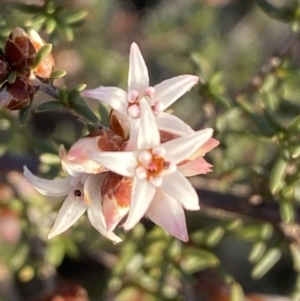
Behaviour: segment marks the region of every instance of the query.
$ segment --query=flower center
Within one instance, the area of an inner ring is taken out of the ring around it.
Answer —
[[[155,93],[155,91],[154,87],[150,87],[146,89],[141,93],[135,90],[130,91],[128,94],[128,100],[127,98],[128,104],[127,111],[129,116],[133,118],[137,118],[140,117],[140,101],[142,98],[146,98],[150,104],[151,107],[153,111],[156,115],[160,113],[160,112],[164,110],[163,105],[163,103],[153,101]]]
[[[172,162],[168,161],[164,158],[165,153],[165,149],[161,147],[157,147],[152,149],[141,151],[138,156],[138,165],[136,169],[136,174],[137,178],[141,180],[146,179],[151,182],[154,186],[159,187],[162,183],[162,178],[163,174],[167,171],[169,172],[174,170],[174,166],[176,169],[176,165],[172,164]]]

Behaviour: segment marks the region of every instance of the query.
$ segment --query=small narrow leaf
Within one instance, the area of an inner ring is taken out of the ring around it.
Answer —
[[[42,9],[41,10],[41,6],[35,5],[26,4],[22,3],[16,3],[12,4],[12,7],[17,10],[22,11],[22,12],[31,14],[40,13]]]
[[[45,29],[48,34],[52,34],[56,28],[57,27],[57,23],[56,20],[50,17],[49,19],[48,17],[45,23]]]
[[[207,233],[206,234],[206,245],[210,247],[212,247],[218,244],[223,237],[225,233],[225,231],[223,227],[219,226],[217,227],[216,227]]]
[[[56,70],[52,72],[50,78],[54,79],[59,78],[65,77],[64,76],[68,73],[64,70]]]
[[[214,254],[210,252],[205,250],[193,249],[186,249],[188,250],[184,250],[182,255],[183,259],[181,263],[182,269],[187,273],[193,274],[193,273],[209,268],[215,267],[219,265],[219,260]]]
[[[45,102],[41,104],[36,108],[36,112],[42,112],[57,109],[64,108],[65,106],[58,100],[55,100],[51,101]]]
[[[230,286],[230,301],[240,301],[244,300],[244,293],[242,288],[240,284],[236,282],[233,282]]]
[[[267,252],[255,266],[253,269],[251,274],[254,280],[255,279],[256,280],[261,278],[262,277],[277,263],[281,256],[281,251],[277,248],[272,248]]]
[[[81,92],[85,89],[87,85],[83,83],[84,84],[79,84],[74,87],[74,89],[75,89],[80,92]]]
[[[35,60],[31,68],[33,69],[37,68],[44,59],[51,53],[52,49],[52,44],[45,44],[39,49],[36,55]]]
[[[30,103],[29,105],[21,109],[20,109],[18,117],[20,124],[23,125],[29,116],[30,112],[31,112],[31,108],[32,104]]]
[[[80,10],[65,17],[65,22],[68,24],[72,24],[80,21],[84,19],[88,13],[86,10]]]
[[[261,258],[264,254],[266,250],[266,243],[264,242],[259,241],[255,243],[254,244],[251,250],[248,258],[251,263],[255,263],[259,260],[261,259]]]
[[[280,156],[276,161],[271,171],[270,178],[270,184],[269,182],[271,193],[274,194],[278,193],[282,188],[284,186],[284,182],[286,171],[288,164],[288,162]]]
[[[282,221],[286,223],[293,223],[295,218],[294,214],[295,216],[293,205],[291,202],[284,200],[280,200],[279,204],[279,208]]]
[[[290,250],[292,257],[295,271],[300,272],[300,247],[299,245],[295,243],[291,243],[290,246]]]
[[[97,116],[91,111],[83,100],[78,94],[76,98],[71,100],[69,98],[69,103],[71,104],[71,108],[80,116],[81,116],[88,121],[89,121],[96,124],[99,123],[99,120]]]

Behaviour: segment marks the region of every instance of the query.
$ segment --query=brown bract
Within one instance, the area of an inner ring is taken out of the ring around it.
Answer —
[[[0,55],[0,84],[7,78],[9,71],[9,65],[5,58],[5,57]]]
[[[24,73],[28,72],[33,64],[36,56],[36,51],[29,37],[22,28],[16,27],[9,36],[9,37],[5,44],[5,56],[8,62],[13,69],[19,72]]]
[[[34,86],[28,79],[22,78],[18,78],[17,77],[14,83],[7,83],[7,85],[3,88],[6,89],[8,99],[7,100],[7,105],[5,106],[11,110],[18,110],[28,105],[33,99],[35,91],[35,87]]]

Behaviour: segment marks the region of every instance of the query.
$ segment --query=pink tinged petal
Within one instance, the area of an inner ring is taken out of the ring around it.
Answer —
[[[129,64],[128,85],[128,92],[135,90],[139,92],[140,94],[144,90],[149,87],[149,79],[148,70],[139,48],[136,43],[132,43],[130,50]]]
[[[159,129],[160,130],[177,135],[181,136],[182,135],[191,134],[195,132],[191,127],[176,116],[168,113],[162,112],[156,117],[156,122]]]
[[[46,195],[59,197],[60,196],[65,196],[69,194],[71,187],[70,181],[71,177],[69,177],[61,179],[48,180],[40,178],[32,174],[26,166],[24,166],[24,175],[25,177],[31,185],[35,187],[35,189],[39,191],[41,194]]]
[[[68,196],[65,200],[59,212],[54,225],[48,236],[49,240],[50,239],[60,234],[69,228],[83,215],[87,208],[82,199],[74,196],[74,190],[71,190],[71,191]]]
[[[136,166],[137,166],[136,153],[134,152],[90,152],[89,154],[91,159],[94,160],[108,169],[116,173],[127,177],[131,177],[134,175]]]
[[[148,180],[139,180],[135,178],[133,183],[131,204],[130,207],[129,214],[123,226],[125,230],[129,230],[133,228],[140,220],[145,214],[152,200],[155,193],[156,189],[152,184],[150,184]]]
[[[81,173],[87,173],[96,174],[104,171],[105,170],[101,164],[97,163],[89,158],[88,152],[92,151],[95,152],[100,151],[98,144],[99,136],[94,137],[87,137],[79,139],[70,149],[66,157],[65,164],[69,164],[69,169],[71,168]]]
[[[102,86],[97,88],[83,91],[81,94],[82,96],[96,99],[101,101],[109,105],[114,109],[120,113],[124,115],[127,115],[127,104],[128,106],[127,98],[127,94],[123,89],[116,87],[106,87]]]
[[[211,138],[203,145],[193,154],[192,153],[192,157],[204,156],[205,154],[213,149],[219,145],[220,143],[219,141],[213,138]]]
[[[60,145],[59,148],[59,155],[61,162],[62,167],[65,172],[73,177],[78,177],[83,173],[75,169],[73,164],[71,164],[67,158],[67,154],[65,149],[64,146],[65,145]]]
[[[212,167],[214,166],[205,161],[202,157],[199,157],[195,159],[184,164],[180,165],[177,167],[180,172],[186,177],[194,176],[197,175],[201,174],[205,174],[212,171]]]
[[[130,118],[128,119],[130,122],[130,135],[129,139],[125,148],[125,151],[135,151],[137,148],[137,141],[138,133],[140,126],[140,119],[134,119]]]
[[[140,149],[148,149],[160,144],[160,134],[156,124],[156,119],[149,105],[143,97],[140,102],[141,111],[140,126],[137,139],[137,148]]]
[[[88,206],[87,211],[88,217],[93,227],[97,230],[104,236],[111,240],[115,243],[118,243],[122,240],[112,232],[107,230],[106,224],[102,210],[101,201],[101,196],[100,192],[101,186],[105,177],[104,175],[90,175],[87,179],[84,184],[84,196],[85,202]]]
[[[186,159],[198,149],[205,143],[210,139],[213,133],[213,129],[209,128],[194,132],[194,134],[184,136],[174,139],[162,144],[162,145],[166,150],[166,158],[176,164]]]
[[[175,237],[185,242],[189,239],[186,225],[186,221],[183,208],[181,204],[176,200],[169,195],[158,189],[146,213],[147,217],[159,226]]]
[[[191,89],[194,85],[198,83],[199,78],[197,76],[191,75],[181,75],[164,81],[154,87],[155,89],[155,94],[154,101],[156,102],[160,102],[164,104],[164,109],[168,108],[173,103],[184,94]]]
[[[164,175],[163,183],[162,184],[161,189],[182,204],[185,209],[189,210],[198,210],[200,209],[198,196],[195,190],[191,184],[180,172],[177,171],[172,173]]]

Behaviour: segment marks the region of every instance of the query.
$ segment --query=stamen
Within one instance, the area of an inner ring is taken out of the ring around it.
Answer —
[[[138,155],[138,159],[142,164],[147,166],[151,160],[152,158],[152,154],[148,151],[144,150],[146,151],[141,151]]]
[[[150,96],[148,97],[153,98],[155,94],[155,88],[150,86],[150,88],[149,86],[146,90],[145,88],[143,95],[144,93],[144,96]]]
[[[128,107],[128,115],[133,118],[137,118],[140,114],[140,109],[138,105],[135,104]]]
[[[159,113],[163,111],[164,111],[164,104],[161,102],[154,102],[154,106],[153,104],[151,107],[154,112],[155,113]]]
[[[135,90],[133,90],[129,92],[128,95],[128,101],[129,103],[133,103],[137,101],[139,97],[139,93]]]
[[[139,180],[143,180],[147,178],[147,172],[145,168],[141,166],[140,166],[138,167],[137,167],[135,171],[136,175],[136,176]]]
[[[153,148],[152,153],[152,154],[156,156],[163,157],[165,156],[166,152],[165,148],[161,146],[160,146]]]

